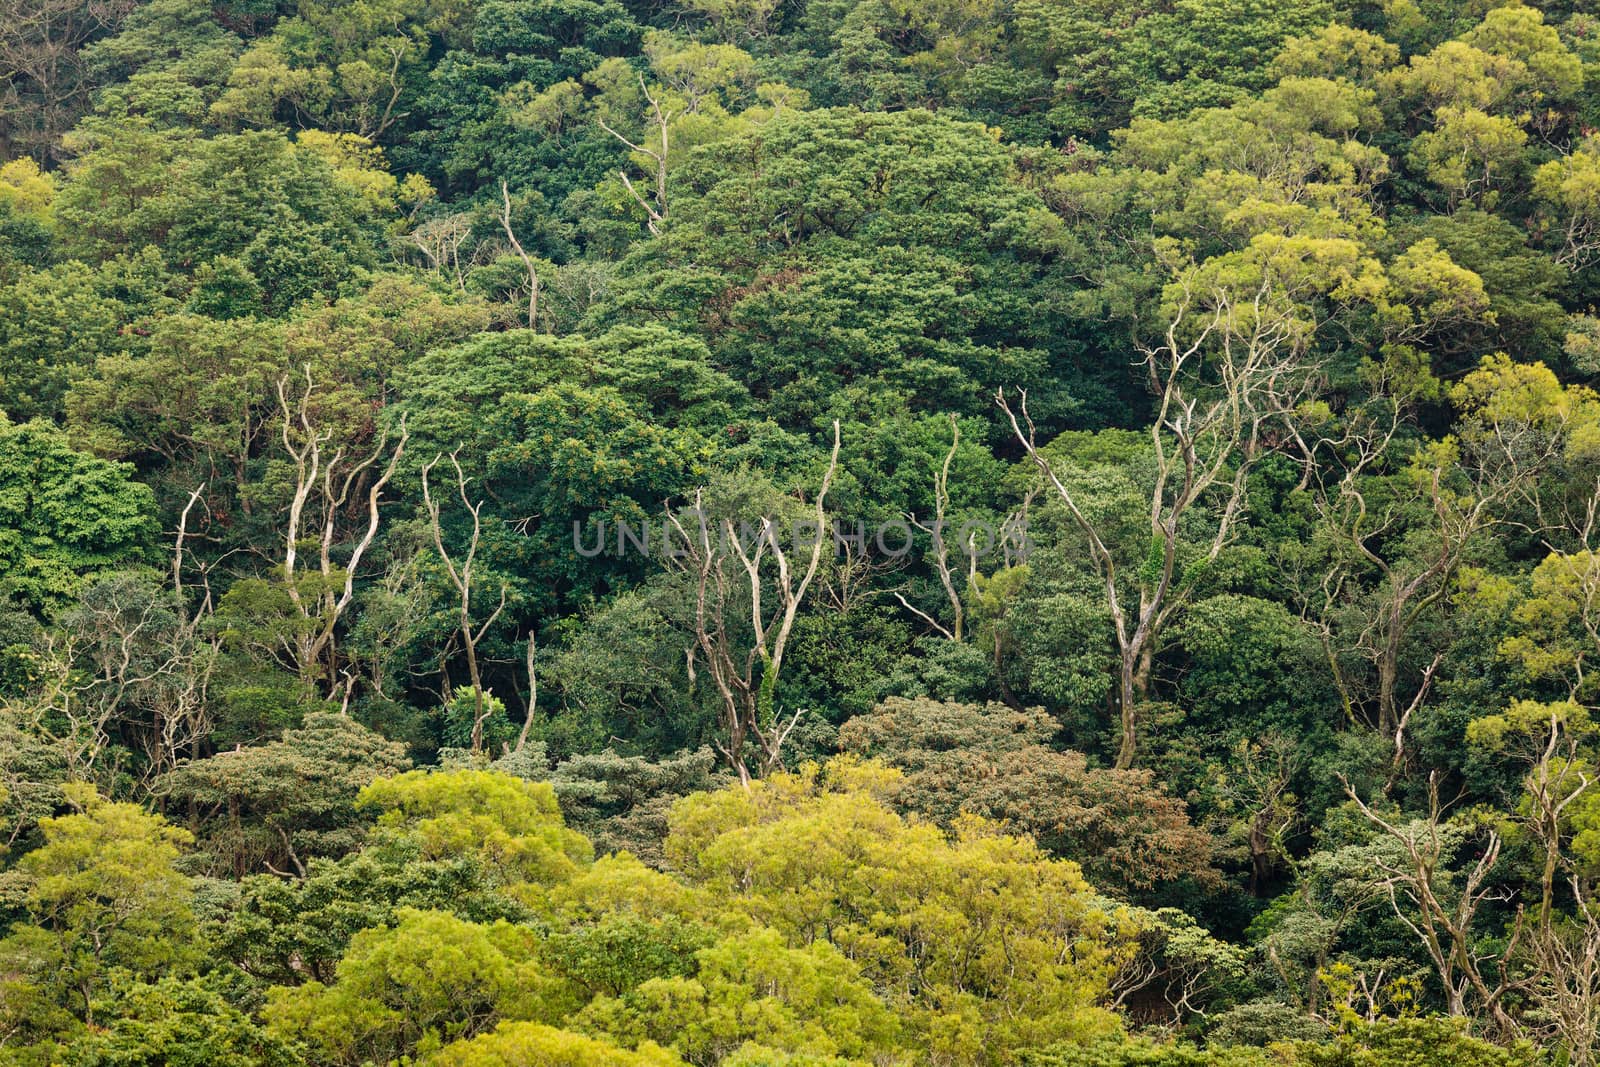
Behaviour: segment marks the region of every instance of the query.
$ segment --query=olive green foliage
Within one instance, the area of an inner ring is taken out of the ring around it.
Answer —
[[[974,706],[892,698],[871,713],[852,719],[841,732],[840,745],[849,751],[888,762],[906,773],[906,781],[896,798],[899,804],[951,826],[966,812],[1006,823],[1028,834],[1055,853],[1078,862],[1096,885],[1139,889],[1185,876],[1206,880],[1211,876],[1211,841],[1190,824],[1183,802],[1164,793],[1147,772],[1091,768],[1081,754],[1049,747],[1058,726],[1039,710],[1018,713],[1003,705]]]

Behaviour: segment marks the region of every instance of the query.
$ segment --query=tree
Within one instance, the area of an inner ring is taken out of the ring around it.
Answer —
[[[1210,838],[1191,824],[1182,801],[1165,793],[1147,771],[1090,768],[1082,755],[1049,747],[1058,725],[1037,708],[1020,713],[998,703],[983,706],[890,698],[870,713],[848,720],[839,733],[843,750],[889,763],[906,774],[896,805],[954,828],[966,814],[976,814],[1028,835],[1056,855],[1080,863],[1095,885],[1138,891],[1185,877],[1207,884],[1215,882]]]
[[[0,857],[10,856],[12,850],[33,842],[40,820],[54,814],[62,806],[61,785],[67,778],[65,754],[58,747],[27,728],[26,720],[15,708],[0,709],[0,801]]]
[[[399,438],[390,452],[387,428],[380,432],[375,447],[365,456],[353,450],[359,445],[336,439],[336,427],[322,421],[312,402],[315,384],[309,363],[304,369],[305,387],[291,403],[287,376],[278,382],[281,442],[290,462],[291,491],[281,535],[282,546],[277,591],[286,603],[279,607],[285,619],[254,640],[296,673],[307,692],[350,700],[350,678],[339,676],[335,650],[339,624],[354,599],[359,564],[379,531],[381,495],[401,460],[409,437],[403,413],[399,421]],[[352,500],[364,498],[365,524],[354,531],[356,539],[343,566],[335,565],[334,552],[341,529],[339,520]],[[249,610],[243,593],[272,591],[240,583],[230,590],[221,607],[243,614]],[[312,567],[301,566],[299,554],[308,540],[317,551]]]
[[[1506,963],[1525,971],[1519,987],[1537,1008],[1526,1014],[1525,1023],[1544,1045],[1560,1047],[1573,1064],[1591,1064],[1600,1052],[1600,1011],[1595,1007],[1600,981],[1593,950],[1600,947],[1600,916],[1595,912],[1593,874],[1575,853],[1573,829],[1585,821],[1585,810],[1594,804],[1590,791],[1594,783],[1588,754],[1596,733],[1589,710],[1571,701],[1544,703],[1521,699],[1500,713],[1475,720],[1468,728],[1468,739],[1492,751],[1509,755],[1527,767],[1511,831],[1532,844],[1540,864],[1538,912],[1529,925],[1523,957]],[[1566,900],[1565,914],[1556,912],[1558,894]]]
[[[1420,1067],[1454,1067],[1458,1064],[1468,1067],[1522,1067],[1536,1061],[1536,1055],[1524,1044],[1507,1049],[1470,1035],[1458,1019],[1430,1018],[1387,1020],[1359,1027],[1324,1046],[1308,1043],[1300,1045],[1300,1053],[1307,1067],[1352,1067],[1358,1064],[1416,1064]]]
[[[153,790],[173,815],[183,814],[197,841],[197,851],[214,874],[241,877],[264,868],[274,874],[306,876],[308,860],[317,856],[338,857],[359,847],[366,828],[354,805],[360,790],[375,780],[404,771],[411,765],[402,745],[389,741],[346,717],[325,710],[309,713],[300,727],[286,731],[280,739],[183,763],[159,778]]]
[[[253,507],[252,485],[259,477],[252,466],[270,441],[277,413],[273,389],[287,367],[286,339],[281,324],[249,318],[219,319],[187,312],[161,316],[149,327],[148,350],[137,353],[102,352],[94,364],[95,375],[75,383],[67,399],[69,428],[102,454],[158,464],[172,479],[190,479],[183,492],[204,481],[211,489],[205,514],[227,513],[232,498],[247,516]]]
[[[335,859],[314,856],[307,858],[304,878],[265,874],[248,876],[239,881],[237,895],[213,929],[214,955],[258,983],[294,986],[310,980],[331,983],[352,939],[361,931],[396,925],[398,910],[405,908],[448,913],[473,923],[526,922],[534,918],[530,909],[505,894],[497,871],[484,859],[466,850],[442,856],[427,855],[422,841],[400,824],[372,828],[361,850]]]
[[[1395,390],[1398,395],[1374,397],[1371,410],[1353,416],[1343,436],[1318,445],[1341,457],[1313,472],[1317,504],[1337,554],[1320,578],[1320,630],[1348,719],[1354,722],[1363,703],[1376,704],[1368,720],[1393,746],[1396,767],[1404,760],[1406,727],[1428,696],[1444,653],[1439,651],[1408,681],[1403,675],[1414,630],[1451,591],[1451,582],[1480,537],[1501,522],[1505,509],[1532,490],[1543,472],[1560,456],[1570,435],[1586,422],[1584,396],[1564,392],[1546,367],[1514,364],[1504,356],[1488,357],[1450,392],[1461,414],[1457,437],[1420,446],[1390,479],[1374,477],[1375,468],[1390,461],[1391,445],[1402,428],[1401,413],[1418,395]],[[1357,607],[1342,649],[1332,616],[1349,598],[1359,568],[1378,577],[1374,593]],[[1366,698],[1344,663],[1352,654],[1369,664],[1376,683]]]
[[[748,1045],[811,1055],[866,1060],[893,1052],[898,1025],[894,1015],[876,997],[857,966],[826,940],[791,948],[775,930],[755,930],[725,940],[698,953],[693,977],[652,978],[616,1000],[596,1000],[585,1009],[582,1019],[635,1045],[651,1040],[670,1045],[691,1063],[716,1063]]]
[[[1426,816],[1405,822],[1392,821],[1348,791],[1358,810],[1397,847],[1396,855],[1378,861],[1373,881],[1386,893],[1397,917],[1416,937],[1426,950],[1445,995],[1449,1015],[1467,1016],[1469,1005],[1503,1036],[1515,1036],[1520,1029],[1504,1003],[1517,984],[1514,968],[1497,966],[1502,959],[1515,957],[1526,931],[1520,909],[1503,944],[1488,947],[1475,931],[1481,910],[1508,895],[1506,890],[1489,879],[1500,859],[1503,838],[1491,827],[1481,828],[1482,843],[1458,879],[1449,878],[1451,861],[1469,842],[1475,829],[1467,820],[1445,821],[1435,772],[1428,784],[1429,807]]]
[[[266,34],[256,39],[233,67],[226,90],[212,106],[211,113],[217,120],[245,125],[284,121],[377,138],[406,115],[406,92],[434,37],[451,31],[450,8],[431,8],[414,0],[391,0],[352,11],[342,4],[305,3]]]
[[[41,616],[67,605],[90,575],[145,560],[154,533],[153,498],[149,488],[133,480],[128,465],[104,461],[72,449],[63,433],[41,422],[16,425],[0,422],[0,587],[13,602]]]
[[[196,947],[191,881],[173,868],[190,836],[135,805],[108,801],[81,781],[63,786],[63,794],[76,811],[40,821],[43,844],[19,860],[20,897],[26,916],[0,944],[7,971],[39,991],[49,1009],[63,1010],[92,1028],[106,984],[117,969],[150,979],[181,971],[194,961]],[[50,1015],[40,1015],[41,1030],[50,1026]]]
[[[501,184],[502,202],[501,225],[512,248],[525,267],[528,275],[528,297],[527,328],[537,330],[538,320],[538,304],[540,288],[540,281],[535,263],[516,236],[512,225],[511,214],[512,206],[507,184],[502,179]]]
[[[667,550],[668,563],[684,575],[692,588],[692,630],[699,660],[710,673],[720,706],[720,735],[714,743],[747,786],[751,780],[744,747],[755,744],[759,772],[768,773],[781,765],[782,748],[802,712],[797,708],[786,724],[774,703],[784,657],[801,604],[817,574],[825,547],[833,546],[824,505],[839,462],[840,423],[834,422],[831,455],[815,496],[808,531],[802,534],[797,521],[784,530],[779,516],[768,513],[746,517],[727,507],[728,501],[708,501],[704,490],[697,490],[693,508],[684,513],[667,512],[678,542]],[[749,632],[736,631],[735,612],[749,610]],[[770,588],[777,602],[770,612],[763,605],[763,597]],[[751,523],[758,524],[753,537],[746,536]]]
[[[276,132],[259,131],[209,138],[198,137],[192,129],[161,129],[145,116],[98,118],[79,127],[68,142],[74,153],[55,210],[68,254],[98,264],[151,244],[162,248],[162,261],[182,276],[218,282],[238,311],[280,316],[319,294],[335,294],[363,268],[377,267],[382,226],[393,210],[370,198],[365,183],[346,180],[328,159],[325,146],[312,140],[303,146]]]
[[[951,568],[949,546],[945,536],[951,499],[949,482],[952,464],[959,450],[960,432],[958,420],[952,415],[950,419],[952,444],[933,477],[933,516],[931,525],[919,522],[914,514],[908,514],[907,519],[931,537],[933,567],[951,610],[952,624],[947,628],[913,605],[901,594],[895,593],[901,604],[950,640],[958,643],[962,641],[966,609]],[[968,569],[964,584],[969,588],[974,583],[977,558],[974,533],[966,544],[959,546],[967,557]]]
[[[59,613],[58,626],[44,640],[35,687],[19,707],[30,717],[36,734],[56,745],[73,777],[108,778],[117,771],[135,774],[142,786],[183,758],[195,756],[206,742],[213,725],[212,686],[218,663],[218,640],[203,632],[205,613],[190,615],[180,584],[170,590],[148,573],[134,571],[105,574],[87,584],[76,603]],[[104,758],[114,741],[132,748],[143,760],[135,767],[108,766]],[[181,573],[182,534],[174,574]]]
[[[506,589],[502,583],[499,604],[482,623],[475,625],[472,615],[473,568],[481,542],[483,501],[473,502],[467,497],[467,479],[454,452],[450,457],[456,476],[458,493],[473,525],[465,555],[456,560],[445,548],[443,528],[440,519],[440,505],[435,502],[430,492],[429,475],[441,457],[437,455],[422,468],[421,476],[423,499],[435,548],[458,595],[457,627],[467,661],[474,705],[474,714],[470,736],[472,752],[483,750],[483,725],[486,717],[485,696],[477,652],[479,644],[498,619],[506,604]],[[532,718],[531,699],[526,721]],[[530,671],[530,686],[535,684]]]
[[[205,978],[179,979],[168,977],[119,991],[112,1005],[115,1016],[104,1020],[104,1025],[77,1037],[60,1051],[60,1063],[74,1067],[159,1067],[163,1064],[203,1063],[220,1067],[289,1067],[297,1061],[287,1044],[270,1037],[251,1017],[229,1001],[225,985]]]
[[[463,855],[478,856],[508,884],[529,883],[547,885],[568,879],[592,859],[592,847],[580,834],[565,828],[554,792],[548,783],[535,783],[490,771],[459,770],[434,772],[412,771],[390,778],[379,778],[362,789],[357,807],[379,809],[379,826],[401,828],[419,842],[426,857],[434,859]]]
[[[1118,913],[1134,929],[1140,950],[1126,961],[1112,980],[1116,1006],[1127,1012],[1135,1002],[1158,992],[1164,1011],[1176,1023],[1203,1016],[1220,1000],[1244,984],[1248,956],[1245,950],[1215,938],[1180,909],[1163,907],[1154,911],[1137,908]],[[1141,1014],[1162,1010],[1145,1008]]]
[[[84,376],[98,357],[112,355],[126,345],[121,330],[130,314],[127,308],[104,293],[105,280],[84,264],[75,262],[40,270],[26,270],[0,290],[0,409],[17,421],[41,418],[57,422],[63,413],[63,400],[72,382]]]
[[[897,775],[883,767],[842,760],[685,799],[672,812],[666,855],[674,868],[724,906],[737,908],[781,933],[789,944],[831,943],[860,967],[880,996],[901,1018],[909,1044],[960,1060],[999,1062],[1019,1048],[1103,1032],[1111,1020],[1098,1008],[1122,948],[1075,864],[1048,858],[1029,840],[998,835],[979,820],[964,821],[950,837],[931,825],[904,821],[878,798],[896,787]]]
[[[59,138],[88,107],[95,82],[85,62],[84,47],[96,38],[114,31],[135,5],[128,3],[87,3],[82,0],[25,0],[8,4],[0,19],[6,29],[0,35],[0,145],[8,159],[25,153],[41,160],[59,157]]]
[[[562,385],[509,392],[487,411],[487,419],[464,439],[481,439],[486,446],[474,463],[467,447],[462,450],[462,464],[469,474],[479,469],[485,494],[496,501],[493,518],[484,524],[484,560],[512,578],[512,606],[519,629],[532,622],[532,610],[570,609],[656,571],[656,563],[644,552],[613,551],[623,522],[636,531],[658,524],[661,501],[676,496],[703,479],[714,446],[693,427],[675,427],[615,387]]]
[[[568,823],[593,842],[598,854],[624,851],[654,867],[665,866],[662,845],[668,831],[669,808],[685,795],[721,787],[726,777],[715,770],[716,756],[708,746],[655,760],[637,756],[624,756],[613,751],[577,755],[557,765],[550,778]]]
[[[646,225],[652,235],[659,235],[668,218],[667,180],[672,118],[678,113],[674,108],[663,108],[663,101],[654,96],[641,75],[638,79],[640,94],[648,108],[647,117],[648,135],[643,145],[635,143],[609,126],[603,118],[597,119],[602,128],[628,148],[634,155],[648,160],[653,197],[647,199],[636,189],[626,170],[619,171],[619,176],[629,195],[646,212]]]
[[[447,1046],[428,1060],[429,1067],[679,1067],[682,1060],[648,1041],[636,1050],[626,1050],[606,1039],[592,1037],[531,1022],[508,1022],[491,1033]]]
[[[1024,393],[1015,412],[1003,391],[996,396],[1017,438],[1067,510],[1087,545],[1109,609],[1119,660],[1116,696],[1122,730],[1116,768],[1131,768],[1137,752],[1140,709],[1151,697],[1151,671],[1161,635],[1195,595],[1196,581],[1229,544],[1247,504],[1250,471],[1269,450],[1273,428],[1306,396],[1310,379],[1304,361],[1308,324],[1297,302],[1340,283],[1320,277],[1315,249],[1258,241],[1233,276],[1219,263],[1182,269],[1167,291],[1161,340],[1140,350],[1156,405],[1149,434],[1155,467],[1149,494],[1149,544],[1144,559],[1119,560],[1068,484],[1038,444]],[[1123,567],[1134,572],[1136,598],[1128,602]],[[1197,546],[1186,533],[1192,522],[1202,523]]]
[[[697,149],[694,182],[675,179],[671,221],[657,237],[622,260],[614,282],[589,317],[601,324],[670,323],[705,339],[716,362],[763,400],[766,415],[789,429],[809,432],[819,415],[869,423],[894,408],[985,416],[984,398],[1003,383],[1031,387],[1036,415],[1052,424],[1074,406],[1063,383],[1083,378],[1076,350],[1058,339],[1067,328],[1062,305],[1074,268],[1062,225],[1024,178],[1021,160],[976,125],[919,110],[874,115],[845,108],[804,111],[786,108],[753,129]]]
[[[1563,264],[1577,270],[1589,265],[1600,250],[1600,139],[1589,137],[1570,154],[1543,164],[1534,175],[1534,194],[1546,208],[1562,243],[1556,259]]]
[[[451,1041],[467,1040],[493,1029],[502,1019],[524,1019],[547,1014],[543,1001],[551,983],[535,960],[535,937],[531,931],[503,922],[488,927],[466,922],[445,913],[400,909],[394,926],[361,931],[353,938],[330,986],[314,981],[296,987],[271,990],[264,1012],[270,1034],[309,1045],[312,1063],[358,1065],[370,1061],[375,1052],[387,1061],[434,1050]]]

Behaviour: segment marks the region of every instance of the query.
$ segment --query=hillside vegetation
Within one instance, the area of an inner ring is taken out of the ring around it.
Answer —
[[[0,1067],[1596,1067],[1600,1045],[1600,13],[1575,0],[0,0]]]

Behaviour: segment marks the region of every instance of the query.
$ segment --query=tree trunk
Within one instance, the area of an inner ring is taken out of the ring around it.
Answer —
[[[1138,653],[1130,649],[1122,654],[1119,678],[1119,706],[1121,725],[1121,737],[1119,751],[1114,765],[1116,769],[1123,770],[1131,768],[1135,757],[1137,742],[1137,718],[1141,689],[1148,689],[1148,674],[1141,681]]]

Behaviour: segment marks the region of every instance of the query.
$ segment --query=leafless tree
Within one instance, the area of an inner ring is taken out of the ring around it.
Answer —
[[[950,502],[949,485],[950,471],[960,443],[960,430],[955,415],[950,415],[952,434],[951,445],[933,479],[934,513],[932,525],[922,522],[913,514],[906,515],[907,521],[931,537],[932,562],[951,609],[951,623],[948,628],[929,614],[914,606],[900,593],[895,594],[902,605],[950,641],[962,642],[964,634],[965,608],[962,593],[958,590],[950,564],[949,546],[945,537]],[[969,560],[975,566],[974,554],[967,545]]]
[[[181,513],[174,541],[170,591],[142,575],[123,573],[97,578],[44,638],[39,682],[30,697],[17,705],[37,735],[60,750],[69,778],[101,781],[116,773],[101,762],[114,739],[145,753],[138,781],[145,786],[184,757],[196,757],[214,722],[210,688],[218,662],[221,638],[206,626],[212,607],[208,583],[198,601],[191,603],[184,586],[186,544],[192,512],[203,495],[204,484],[193,491]]]
[[[471,736],[471,747],[474,752],[482,751],[482,734],[488,708],[483,688],[477,648],[479,644],[501,615],[506,604],[507,586],[502,582],[498,604],[481,624],[474,625],[472,603],[474,571],[481,540],[481,516],[483,501],[472,502],[467,493],[468,481],[459,463],[456,451],[448,456],[456,476],[456,487],[464,508],[471,517],[471,531],[465,556],[455,557],[446,549],[441,520],[441,506],[431,495],[430,474],[442,457],[437,455],[422,467],[422,490],[433,541],[451,584],[457,591],[457,625],[474,695],[474,718]]]
[[[399,437],[391,451],[388,430],[381,431],[375,448],[365,456],[352,455],[345,443],[334,444],[334,429],[318,423],[312,402],[315,389],[310,365],[304,369],[304,388],[292,399],[287,375],[278,382],[282,446],[292,462],[293,488],[282,533],[283,557],[280,572],[288,599],[299,620],[291,639],[290,655],[303,683],[324,690],[330,700],[338,696],[342,685],[334,665],[335,637],[338,625],[354,598],[358,566],[379,531],[381,498],[401,459],[409,436],[404,415],[399,419]],[[365,496],[365,525],[359,528],[347,561],[341,566],[335,563],[341,513],[353,500]],[[313,564],[307,568],[300,552],[308,540],[314,548]]]
[[[834,558],[824,560],[817,579],[820,597],[830,610],[843,614],[850,612],[861,603],[875,599],[880,585],[886,576],[901,567],[903,559],[876,557],[864,543],[858,543],[850,537],[840,536],[837,540]]]
[[[1567,920],[1531,932],[1527,953],[1532,975],[1525,985],[1525,994],[1537,1009],[1529,1014],[1531,1035],[1543,1045],[1559,1047],[1572,1067],[1592,1067],[1600,1058],[1596,1053],[1600,1042],[1600,916],[1591,904],[1592,892],[1574,875],[1569,877],[1573,916]]]
[[[178,621],[169,641],[173,666],[163,699],[153,710],[152,744],[146,744],[148,781],[174,766],[184,756],[196,758],[214,723],[210,687],[221,652],[221,636],[207,626],[214,606],[208,578],[201,572],[201,596],[192,606],[185,588],[186,542],[191,535],[190,519],[206,488],[204,482],[193,490],[180,514],[175,534],[171,572],[174,603]]]
[[[437,274],[450,273],[460,291],[466,291],[462,263],[462,250],[471,235],[473,224],[470,213],[460,212],[431,219],[416,227],[408,237],[421,252],[429,268]]]
[[[1493,827],[1479,828],[1482,840],[1470,865],[1456,878],[1449,873],[1450,863],[1465,841],[1463,829],[1446,822],[1438,788],[1438,773],[1429,776],[1429,808],[1426,816],[1403,823],[1390,820],[1365,803],[1346,781],[1345,790],[1362,815],[1398,847],[1395,859],[1376,859],[1375,882],[1387,895],[1396,918],[1422,943],[1445,994],[1448,1014],[1456,1017],[1471,1014],[1486,1020],[1501,1037],[1515,1036],[1521,1029],[1506,1008],[1506,1000],[1518,985],[1514,968],[1502,962],[1516,957],[1523,946],[1529,928],[1519,907],[1507,941],[1486,948],[1474,930],[1484,906],[1510,900],[1511,890],[1490,880],[1501,856],[1502,838]]]
[[[1292,410],[1309,388],[1302,325],[1279,308],[1285,297],[1270,272],[1240,301],[1227,289],[1200,290],[1191,270],[1176,283],[1176,301],[1158,343],[1140,347],[1141,361],[1157,405],[1150,431],[1155,470],[1149,496],[1148,522],[1154,546],[1150,559],[1120,560],[1055,463],[1041,450],[1023,393],[1014,409],[1003,390],[996,396],[1017,437],[1085,539],[1111,616],[1119,659],[1116,695],[1122,727],[1116,768],[1131,767],[1137,753],[1140,707],[1149,700],[1153,660],[1162,632],[1189,603],[1195,589],[1179,570],[1188,516],[1204,508],[1209,514],[1210,535],[1198,548],[1199,564],[1212,563],[1231,541],[1246,505],[1248,476],[1270,445],[1270,429]],[[1129,595],[1128,580],[1137,582],[1136,600]]]
[[[519,730],[514,752],[520,753],[524,750],[535,715],[538,701],[538,678],[536,664],[537,645],[535,632],[530,628],[527,638],[525,658],[525,667],[529,688],[526,703],[526,713],[524,721]]]
[[[529,283],[529,297],[527,317],[527,328],[536,330],[540,287],[540,281],[534,262],[516,236],[511,222],[511,203],[507,183],[502,179],[500,183],[502,195],[502,209],[500,220],[503,229],[512,248],[523,263],[528,275]]]
[[[693,645],[688,652],[691,678],[699,665],[709,674],[718,698],[722,731],[716,746],[747,786],[752,778],[745,754],[746,744],[755,744],[759,772],[767,773],[780,765],[782,748],[802,713],[798,709],[785,721],[773,706],[774,693],[799,610],[833,540],[826,524],[825,502],[837,470],[840,448],[840,428],[835,421],[830,459],[812,506],[814,537],[809,545],[785,546],[775,518],[764,517],[759,531],[748,546],[733,517],[712,518],[708,515],[704,488],[696,492],[693,508],[686,514],[668,511],[667,519],[678,542],[667,554],[669,563],[691,579]],[[769,609],[768,590],[777,601]],[[735,616],[748,610],[744,623]]]
[[[649,232],[653,235],[659,235],[669,215],[667,188],[667,169],[670,140],[670,124],[677,111],[664,107],[661,100],[651,93],[641,73],[639,77],[640,90],[650,110],[647,120],[659,139],[659,147],[650,147],[648,140],[644,144],[634,142],[617,131],[602,118],[597,120],[603,129],[636,154],[650,160],[649,176],[654,186],[652,199],[642,195],[625,169],[618,173],[628,193],[646,213]]]
[[[83,48],[97,36],[116,29],[137,4],[129,0],[8,0],[0,6],[0,156],[9,159],[26,152],[42,160],[59,154],[58,138],[89,108],[96,85],[87,68]]]
[[[400,117],[395,114],[395,108],[405,86],[399,69],[410,48],[409,42],[403,37],[398,35],[379,41],[379,46],[388,53],[390,62],[389,67],[384,76],[384,88],[389,92],[380,113],[374,116],[372,104],[363,102],[361,106],[350,110],[360,117],[356,132],[367,139],[377,139]]]
[[[1540,1044],[1560,1048],[1567,1062],[1577,1067],[1592,1067],[1600,1058],[1600,915],[1594,908],[1593,873],[1571,855],[1565,838],[1571,830],[1570,808],[1587,795],[1595,780],[1591,755],[1583,745],[1594,733],[1574,702],[1548,704],[1548,718],[1541,724],[1529,719],[1519,737],[1518,753],[1527,766],[1520,802],[1513,804],[1516,819],[1541,855],[1539,908],[1527,936],[1524,954],[1514,962],[1526,971],[1521,991],[1532,1009],[1523,1013],[1522,1023]],[[1565,897],[1564,908],[1557,910],[1557,894]]]

